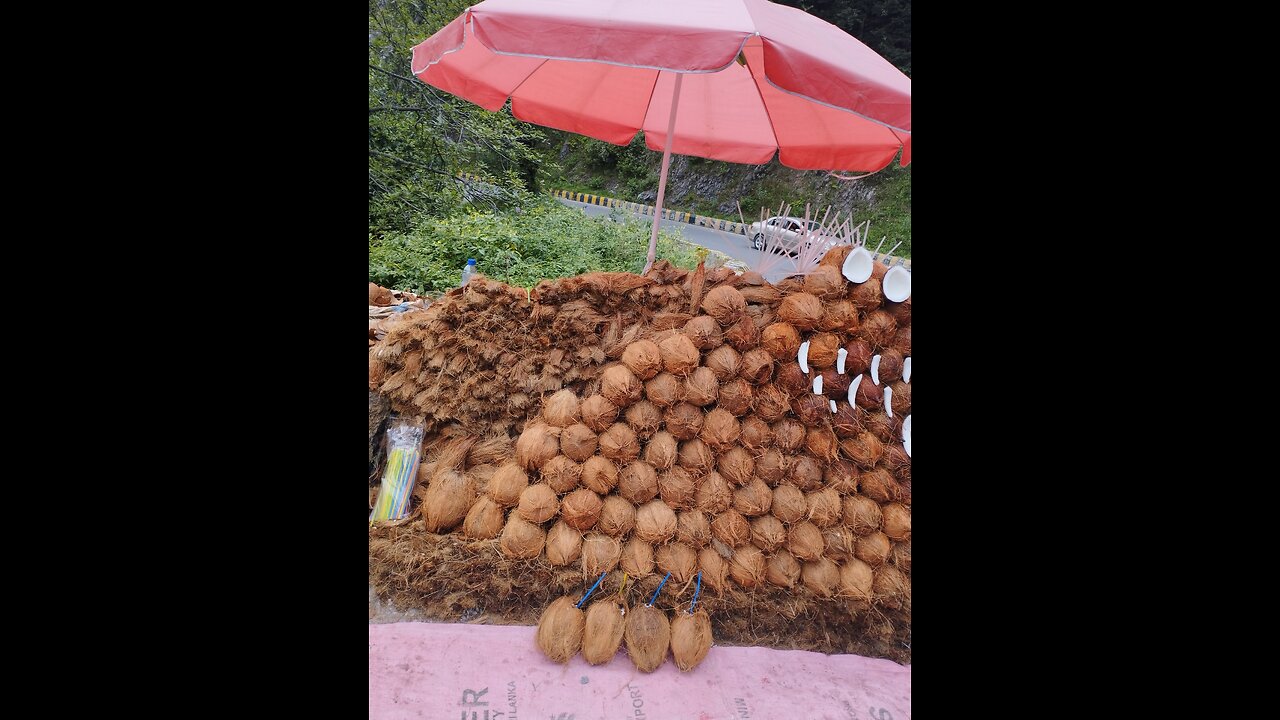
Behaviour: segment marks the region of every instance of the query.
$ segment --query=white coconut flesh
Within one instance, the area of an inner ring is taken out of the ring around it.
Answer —
[[[842,266],[842,274],[850,281],[856,283],[863,283],[872,275],[873,260],[871,255],[864,247],[860,246],[849,253]]]
[[[833,399],[829,401],[830,403],[830,408],[832,413],[834,414],[838,413],[836,401]]]
[[[886,411],[888,417],[893,418],[893,413],[891,405],[892,392],[891,387],[886,385],[884,388],[884,403]]]
[[[809,374],[809,368],[807,358],[810,342],[806,340],[799,347],[797,358],[799,364],[802,370],[805,374]]]
[[[876,385],[880,385],[878,374],[878,367],[881,356],[878,354],[873,356],[871,363],[871,370],[873,382]]]
[[[882,290],[885,297],[894,302],[903,302],[911,295],[911,272],[900,266],[896,265],[890,268],[882,280]]]
[[[911,456],[911,415],[908,415],[904,420],[902,430],[904,444],[904,448],[909,457]]]
[[[848,351],[843,348],[838,349],[837,362],[837,372],[843,374],[845,371],[845,367]]]
[[[855,401],[857,389],[859,387],[860,381],[864,374],[860,374],[854,378],[847,392],[847,399],[850,405],[856,409]]]
[[[822,395],[823,380],[823,376],[819,374],[814,378],[813,383],[813,393],[816,395]]]
[[[911,359],[909,356],[904,359],[903,375],[903,379],[905,383],[910,383],[911,371]]]

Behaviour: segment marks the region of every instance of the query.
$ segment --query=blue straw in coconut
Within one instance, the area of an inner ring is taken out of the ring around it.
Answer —
[[[661,590],[665,583],[672,573],[668,572],[663,579],[655,591],[653,595],[647,605],[651,607],[656,600]]]
[[[607,573],[602,572],[597,580],[586,593],[582,599],[574,607],[580,608],[581,606],[601,583]]]

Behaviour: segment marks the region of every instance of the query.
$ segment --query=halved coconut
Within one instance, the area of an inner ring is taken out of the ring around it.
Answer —
[[[860,374],[854,378],[851,383],[847,395],[847,399],[850,406],[856,408],[855,402],[857,390],[859,387],[863,374]]]
[[[880,384],[878,372],[879,364],[881,357],[879,354],[873,356],[871,364],[871,370],[873,383],[876,385]]]
[[[902,431],[905,451],[910,458],[911,454],[911,417],[909,414],[905,419],[902,426]]]
[[[845,371],[845,364],[848,353],[849,352],[843,347],[838,350],[837,357],[837,372],[843,374]]]
[[[808,352],[810,345],[810,341],[807,340],[802,342],[798,350],[797,357],[800,368],[805,374],[809,374],[809,368],[807,360]]]
[[[889,269],[882,281],[882,292],[887,299],[894,302],[901,302],[907,299],[911,293],[911,272],[900,265],[895,265]]]
[[[892,396],[892,388],[887,385],[884,388],[884,406],[888,417],[892,419],[893,415],[891,402]]]
[[[903,365],[903,380],[906,384],[910,382],[911,372],[911,357],[905,357]]]
[[[823,378],[821,374],[816,374],[813,380],[813,393],[816,395],[822,395]]]
[[[856,283],[863,283],[871,276],[874,262],[870,253],[862,246],[858,246],[847,256],[842,266],[842,273],[847,280]]]

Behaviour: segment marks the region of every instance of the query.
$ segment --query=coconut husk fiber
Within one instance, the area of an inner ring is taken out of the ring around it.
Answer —
[[[547,534],[545,551],[547,562],[557,566],[566,566],[577,562],[580,558],[583,539],[582,533],[571,527],[562,520],[556,522]]]
[[[761,334],[761,347],[776,359],[783,361],[794,359],[801,343],[800,335],[796,327],[785,322],[777,322],[765,327]]]
[[[862,374],[855,396],[855,402],[858,407],[870,410],[882,409],[883,405],[883,390],[881,386],[874,383],[870,372]]]
[[[819,329],[825,331],[833,331],[844,334],[850,334],[858,330],[859,318],[856,306],[850,301],[844,299],[833,302],[829,301],[824,303],[824,311],[819,323]]]
[[[577,654],[581,646],[585,622],[585,614],[575,606],[576,601],[568,597],[559,597],[546,608],[539,621],[536,636],[536,643],[540,650],[552,661],[564,664]]]
[[[582,421],[588,428],[597,433],[604,432],[617,420],[620,408],[609,401],[601,395],[597,394],[589,397],[580,404],[580,410]]]
[[[568,493],[578,486],[581,478],[582,466],[564,455],[558,455],[542,467],[540,474],[542,479],[556,494]]]
[[[644,386],[644,395],[652,404],[661,409],[668,409],[684,400],[684,381],[669,373],[662,372],[646,382]]]
[[[571,391],[566,389],[554,393],[544,402],[542,416],[547,424],[558,427],[567,427],[578,422],[579,414],[579,402],[577,396]]]
[[[657,344],[650,340],[642,339],[628,344],[621,357],[623,363],[639,380],[647,380],[655,376],[662,368],[661,356]]]
[[[625,626],[625,610],[623,604],[614,599],[604,599],[593,602],[586,612],[582,642],[582,656],[591,665],[605,664],[614,658],[621,644]]]
[[[712,369],[705,367],[699,367],[685,379],[685,389],[684,398],[686,402],[698,406],[706,406],[716,402],[718,398],[720,388],[719,381]]]
[[[712,317],[701,315],[693,318],[684,325],[683,332],[697,349],[705,351],[720,347],[724,342],[720,326]]]
[[[842,496],[851,495],[857,491],[859,474],[853,463],[843,459],[839,459],[825,466],[823,481],[826,487],[833,489]]]
[[[829,400],[824,395],[803,394],[792,400],[792,412],[799,421],[810,428],[820,425],[827,421],[831,414],[829,406]],[[790,441],[792,437],[788,436],[785,440]]]
[[[751,542],[767,553],[773,553],[783,546],[788,538],[786,528],[779,519],[772,515],[764,515],[750,520],[751,532]]]
[[[855,548],[856,557],[874,568],[881,566],[887,558],[891,548],[891,542],[887,535],[877,531],[861,537],[856,541]]]
[[[634,665],[642,672],[652,672],[662,665],[665,660],[670,644],[671,635],[670,624],[665,613],[651,606],[641,605],[634,608],[626,615],[624,633],[628,653]]]
[[[751,384],[741,377],[730,381],[720,387],[718,402],[718,408],[731,414],[739,417],[744,415],[751,410],[754,398],[754,391]]]
[[[909,383],[905,383],[900,380],[889,385],[892,391],[891,405],[895,418],[901,417],[904,418],[911,413],[911,387]]]
[[[565,428],[561,435],[560,442],[560,450],[568,458],[577,462],[582,462],[594,455],[597,448],[598,438],[597,433],[585,424],[581,423],[576,423]]]
[[[883,409],[866,413],[862,418],[867,431],[873,434],[883,443],[892,444],[900,441],[902,417],[897,416],[890,418]]]
[[[737,376],[742,363],[742,355],[732,347],[727,345],[721,345],[707,354],[704,360],[704,367],[712,372],[718,381],[723,382],[730,380]]]
[[[806,494],[806,517],[819,528],[829,528],[841,522],[842,516],[842,510],[841,495],[829,487],[824,489]]]
[[[712,536],[730,548],[733,548],[748,544],[751,540],[751,528],[746,518],[736,511],[730,509],[717,515],[711,522],[711,528]]]
[[[844,562],[854,557],[854,545],[858,536],[849,529],[841,525],[823,529],[823,535],[825,544],[824,556],[838,562]]]

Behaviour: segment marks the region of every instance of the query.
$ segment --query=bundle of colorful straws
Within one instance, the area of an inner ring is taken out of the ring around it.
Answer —
[[[410,425],[401,425],[388,430],[389,448],[388,459],[381,486],[370,517],[370,522],[385,520],[399,520],[409,513],[409,505],[420,457],[421,428]]]

